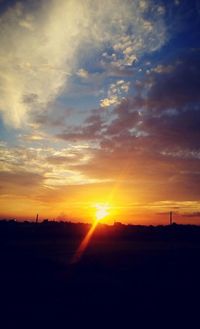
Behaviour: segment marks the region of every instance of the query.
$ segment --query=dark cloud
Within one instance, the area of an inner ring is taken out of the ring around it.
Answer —
[[[69,141],[76,141],[87,140],[89,141],[99,139],[101,136],[102,129],[104,128],[104,121],[100,114],[96,113],[96,114],[92,113],[89,117],[88,116],[83,124],[83,125],[75,127],[73,126],[66,129],[61,133],[59,133],[55,136],[58,138]]]
[[[191,150],[198,150],[200,147],[200,129],[199,131],[200,123],[200,108],[195,110],[193,109],[188,109],[184,111],[180,111],[173,115],[161,115],[163,116],[148,115],[144,116],[141,128],[148,133],[147,143],[156,145],[161,150],[178,150],[182,149]]]
[[[121,106],[116,108],[115,113],[117,114],[117,118],[113,120],[107,128],[105,133],[107,136],[116,135],[120,135],[128,132],[128,130],[133,128],[138,124],[139,120],[139,115],[137,111],[135,111],[134,107],[129,104],[123,104],[128,102],[129,101],[125,102],[126,101],[122,102]],[[127,105],[126,109],[123,108]]]
[[[196,102],[200,102],[200,74],[199,76],[200,68],[200,50],[193,50],[188,53],[184,54],[175,60],[177,64],[174,70],[173,70],[167,74],[161,74],[153,72],[150,77],[154,82],[154,83],[147,96],[147,100],[146,104],[148,109],[153,110],[161,111],[165,110],[169,108],[174,108],[183,109],[191,105],[195,106]]]
[[[112,135],[116,135],[121,138],[121,145],[126,147],[133,143],[148,150],[150,149],[159,151],[172,149],[178,152],[180,149],[191,150],[198,150],[200,147],[200,82],[200,51],[192,51],[188,54],[184,55],[178,60],[176,59],[177,64],[172,71],[160,73],[153,72],[147,79],[154,81],[145,98],[140,95],[122,101],[120,105],[114,110],[114,114],[118,116],[113,120],[104,133],[105,140],[101,144],[111,146],[111,140],[109,139]],[[120,139],[114,136],[112,140],[115,146],[117,138],[119,143]],[[134,129],[137,140],[133,137],[134,133]]]
[[[137,191],[145,191],[146,195],[156,198],[184,200],[198,200],[199,196],[200,176],[200,103],[200,81],[199,76],[200,68],[199,51],[191,51],[168,64],[174,70],[159,70],[159,72],[152,72],[145,78],[153,83],[148,90],[144,90],[137,95],[123,100],[115,109],[109,111],[106,118],[104,111],[93,111],[81,126],[64,131],[57,136],[65,140],[87,141],[89,142],[96,141],[98,147],[92,151],[92,156],[88,162],[83,164],[71,164],[71,168],[77,170],[90,177],[103,179],[124,180],[130,180]],[[146,89],[147,81],[145,81],[144,85]]]
[[[188,213],[182,214],[182,217],[193,218],[200,218],[200,212],[192,212]]]
[[[161,150],[170,148],[178,150],[179,148],[192,149],[198,149],[200,146],[200,132],[199,128],[200,124],[200,107],[199,103],[200,99],[200,81],[199,77],[200,67],[199,51],[194,51],[184,54],[167,65],[174,68],[166,73],[166,70],[162,70],[158,73],[153,71],[146,79],[154,82],[149,90],[146,97],[139,95],[122,100],[121,104],[114,109],[109,121],[102,128],[102,119],[99,113],[88,118],[82,128],[78,127],[73,132],[65,132],[59,135],[60,138],[67,139],[87,140],[98,139],[103,147],[105,146],[110,147],[116,145],[130,148],[130,144],[136,143],[134,135],[138,137],[137,144],[143,144],[148,146],[148,148],[153,148],[157,147]]]

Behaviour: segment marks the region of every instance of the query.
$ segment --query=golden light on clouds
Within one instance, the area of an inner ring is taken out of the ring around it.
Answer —
[[[174,43],[168,56],[162,46],[171,40],[165,15],[169,9],[167,4],[160,5],[155,1],[141,0],[40,0],[14,1],[2,1],[0,13],[0,185],[0,199],[1,217],[32,219],[39,212],[40,219],[48,218],[52,220],[73,220],[87,222],[99,221],[111,224],[115,221],[121,221],[125,223],[157,223],[164,219],[169,209],[189,214],[194,221],[200,217],[199,186],[199,112],[195,102],[199,102],[199,55],[198,50],[183,54],[174,52]],[[174,88],[169,87],[175,82]]]

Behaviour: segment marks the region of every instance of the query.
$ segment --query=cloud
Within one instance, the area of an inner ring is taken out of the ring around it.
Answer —
[[[109,55],[106,51],[102,55],[101,63],[103,67],[107,67],[109,63],[112,69],[121,71],[133,65],[133,64],[137,59],[136,55],[135,54],[135,49],[130,40],[126,49],[126,45],[123,45],[124,39],[126,40],[126,38],[130,38],[130,36],[124,36],[123,39],[119,40],[119,44],[114,45],[113,48],[113,53]],[[120,55],[123,54],[122,56]]]
[[[163,44],[166,40],[166,32],[165,27],[163,24],[163,18],[159,16],[161,16],[164,14],[165,10],[163,6],[157,6],[151,2],[151,8],[149,7],[150,2],[144,1],[134,1],[134,13],[135,11],[134,19],[129,27],[129,33],[123,34],[118,36],[118,39],[113,43],[112,52],[103,52],[101,62],[103,66],[110,64],[112,69],[123,70],[128,67],[130,67],[140,58],[142,54],[154,51],[162,47]],[[151,15],[151,19],[144,18],[148,16],[149,18]]]
[[[180,108],[184,109],[184,107],[193,104],[200,102],[200,92],[199,94],[200,86],[199,74],[200,66],[200,52],[197,48],[197,50],[192,50],[187,53],[183,53],[175,63],[176,64],[173,70],[171,70],[171,65],[165,66],[165,70],[163,66],[159,67],[159,73],[158,71],[158,66],[156,72],[151,73],[148,79],[152,79],[153,83],[148,93],[147,100],[146,104],[148,108],[153,110],[162,111],[168,108]]]
[[[88,71],[82,68],[77,71],[77,76],[81,77],[79,78],[87,79],[89,75]]]
[[[131,62],[131,58],[137,57],[144,52],[153,51],[162,46],[165,41],[165,29],[163,21],[160,17],[151,21],[144,19],[144,8],[139,0],[133,2],[116,0],[105,1],[53,0],[48,2],[44,1],[34,1],[18,2],[2,13],[0,23],[0,40],[1,44],[0,55],[1,72],[0,77],[0,108],[5,122],[18,128],[28,122],[30,113],[38,110],[45,110],[49,103],[53,102],[63,90],[67,91],[67,84],[71,74],[76,71],[80,55],[89,57],[90,52],[102,49],[109,45],[115,49],[119,56],[122,51],[127,66]],[[125,39],[128,29],[133,36],[128,47]],[[123,43],[123,49],[119,48],[119,41]]]
[[[91,156],[91,150],[88,144],[78,144],[74,145],[71,143],[68,147],[57,150],[52,147],[44,147],[42,144],[38,147],[12,147],[8,148],[7,145],[1,145],[0,152],[0,160],[2,177],[3,176],[7,177],[3,180],[2,178],[2,183],[4,186],[7,179],[8,182],[16,182],[20,181],[20,177],[24,175],[24,179],[22,179],[22,183],[26,189],[26,183],[23,184],[24,181],[28,180],[28,176],[30,173],[30,185],[32,185],[32,177],[41,178],[41,186],[51,187],[54,186],[68,184],[70,185],[75,184],[80,184],[84,182],[95,181],[87,177],[79,171],[74,170],[73,164],[83,164],[88,162]]]
[[[198,212],[186,213],[182,214],[183,217],[192,218],[200,218],[200,211],[196,211]]]
[[[155,156],[155,161],[162,159],[170,162],[170,159],[176,161],[179,159],[184,163],[185,169],[189,166],[189,160],[194,160],[196,166],[196,162],[199,158],[200,138],[199,128],[200,124],[199,91],[200,88],[199,83],[198,74],[200,66],[199,57],[199,51],[192,51],[183,53],[179,58],[172,59],[171,63],[161,64],[147,76],[141,80],[141,90],[133,97],[123,98],[121,87],[125,86],[125,92],[129,87],[124,80],[119,80],[109,86],[108,98],[104,99],[105,105],[113,101],[115,107],[109,111],[109,115],[105,116],[100,112],[96,113],[95,120],[89,122],[90,116],[82,126],[68,129],[59,134],[59,138],[66,140],[74,139],[94,141],[107,150],[122,153],[120,148],[134,152],[135,156],[140,156],[142,152],[151,159]]]
[[[200,110],[198,102],[199,96],[198,90],[199,82],[197,78],[199,63],[196,51],[183,54],[179,58],[159,67],[158,72],[153,71],[141,81],[142,92],[138,92],[135,96],[124,99],[105,115],[105,111],[98,111],[95,117],[92,113],[83,125],[75,128],[73,137],[82,140],[95,143],[95,148],[91,152],[91,156],[87,162],[72,164],[71,168],[80,172],[91,178],[100,179],[108,178],[112,181],[120,182],[119,184],[124,192],[126,184],[130,184],[128,193],[142,200],[175,200],[179,201],[192,200],[199,200],[200,173],[199,169],[200,147]],[[60,138],[66,140],[70,139],[67,129]],[[146,89],[149,79],[152,80],[152,84]],[[175,87],[171,89],[170,83]]]
[[[167,66],[160,64],[155,67],[151,69],[151,71],[159,74],[162,73],[160,74],[166,73],[166,74],[170,73],[174,70],[174,66],[172,65],[165,65]]]
[[[98,140],[101,136],[102,131],[104,127],[105,123],[100,111],[96,110],[95,113],[93,110],[92,112],[85,120],[81,126],[72,126],[68,127],[64,130],[56,135],[57,138],[67,141],[93,141]]]
[[[31,113],[30,120],[31,118],[31,124],[38,128],[38,129],[42,127],[40,126],[49,127],[60,127],[64,126],[71,116],[74,110],[73,108],[67,108],[64,106],[56,102],[54,102],[54,106],[49,106],[47,110],[45,111],[39,110],[36,112]]]
[[[183,151],[187,151],[188,156],[194,157],[194,153],[190,152],[199,150],[200,144],[200,134],[199,130],[200,120],[200,109],[193,110],[189,109],[181,112],[181,109],[177,114],[171,115],[162,115],[161,117],[155,116],[146,116],[143,121],[141,128],[148,132],[149,137],[149,141],[151,140],[152,144],[158,144],[160,149],[170,151],[175,154],[177,150],[177,157],[181,156],[180,149],[184,155]]]
[[[27,134],[21,135],[19,135],[19,139],[24,140],[22,141],[34,142],[32,141],[36,142],[43,141],[49,137],[42,133],[37,133],[38,132],[34,133]]]
[[[13,185],[20,186],[31,186],[35,188],[38,185],[42,182],[43,178],[41,175],[29,172],[23,173],[25,172],[17,172],[13,173],[9,172],[2,172],[4,171],[0,172],[1,184]]]
[[[104,108],[104,107],[108,107],[112,105],[116,105],[120,103],[123,97],[128,93],[130,85],[130,82],[126,82],[123,80],[119,80],[110,85],[107,94],[107,98],[102,99],[100,102],[100,106]]]
[[[33,197],[35,195],[41,190],[44,183],[44,179],[43,175],[36,173],[30,172],[26,172],[19,170],[16,167],[16,171],[11,172],[5,171],[0,171],[0,184],[1,196],[2,198],[10,196],[20,197],[25,196]]]

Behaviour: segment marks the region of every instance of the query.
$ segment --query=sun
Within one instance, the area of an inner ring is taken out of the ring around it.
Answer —
[[[106,204],[97,204],[95,205],[96,211],[95,216],[97,220],[100,220],[108,216],[109,214],[109,206]]]

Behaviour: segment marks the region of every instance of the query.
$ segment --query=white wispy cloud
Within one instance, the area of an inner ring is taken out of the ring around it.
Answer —
[[[0,108],[5,123],[19,128],[29,122],[29,114],[34,111],[46,109],[49,103],[54,101],[60,93],[67,91],[67,85],[70,75],[77,71],[79,57],[89,56],[91,50],[101,50],[110,45],[119,57],[119,53],[123,54],[124,64],[130,65],[141,51],[151,51],[159,48],[165,40],[165,31],[163,22],[160,17],[154,23],[144,20],[143,13],[146,9],[148,2],[136,0],[132,2],[128,1],[112,0],[93,1],[89,0],[84,1],[78,0],[54,0],[48,1],[29,1],[18,3],[7,9],[0,18]],[[128,28],[131,32],[132,37],[131,41],[126,39]],[[83,71],[78,73],[83,75]]]
[[[51,147],[18,147],[7,148],[7,145],[2,144],[0,147],[0,172],[6,173],[12,176],[19,173],[26,175],[29,173],[39,176],[43,178],[43,185],[49,187],[68,184],[68,185],[77,184],[81,184],[84,182],[92,182],[95,180],[89,178],[79,171],[75,170],[72,166],[77,165],[86,165],[92,156],[90,148],[88,144],[83,144],[71,145],[68,147],[57,150]]]

